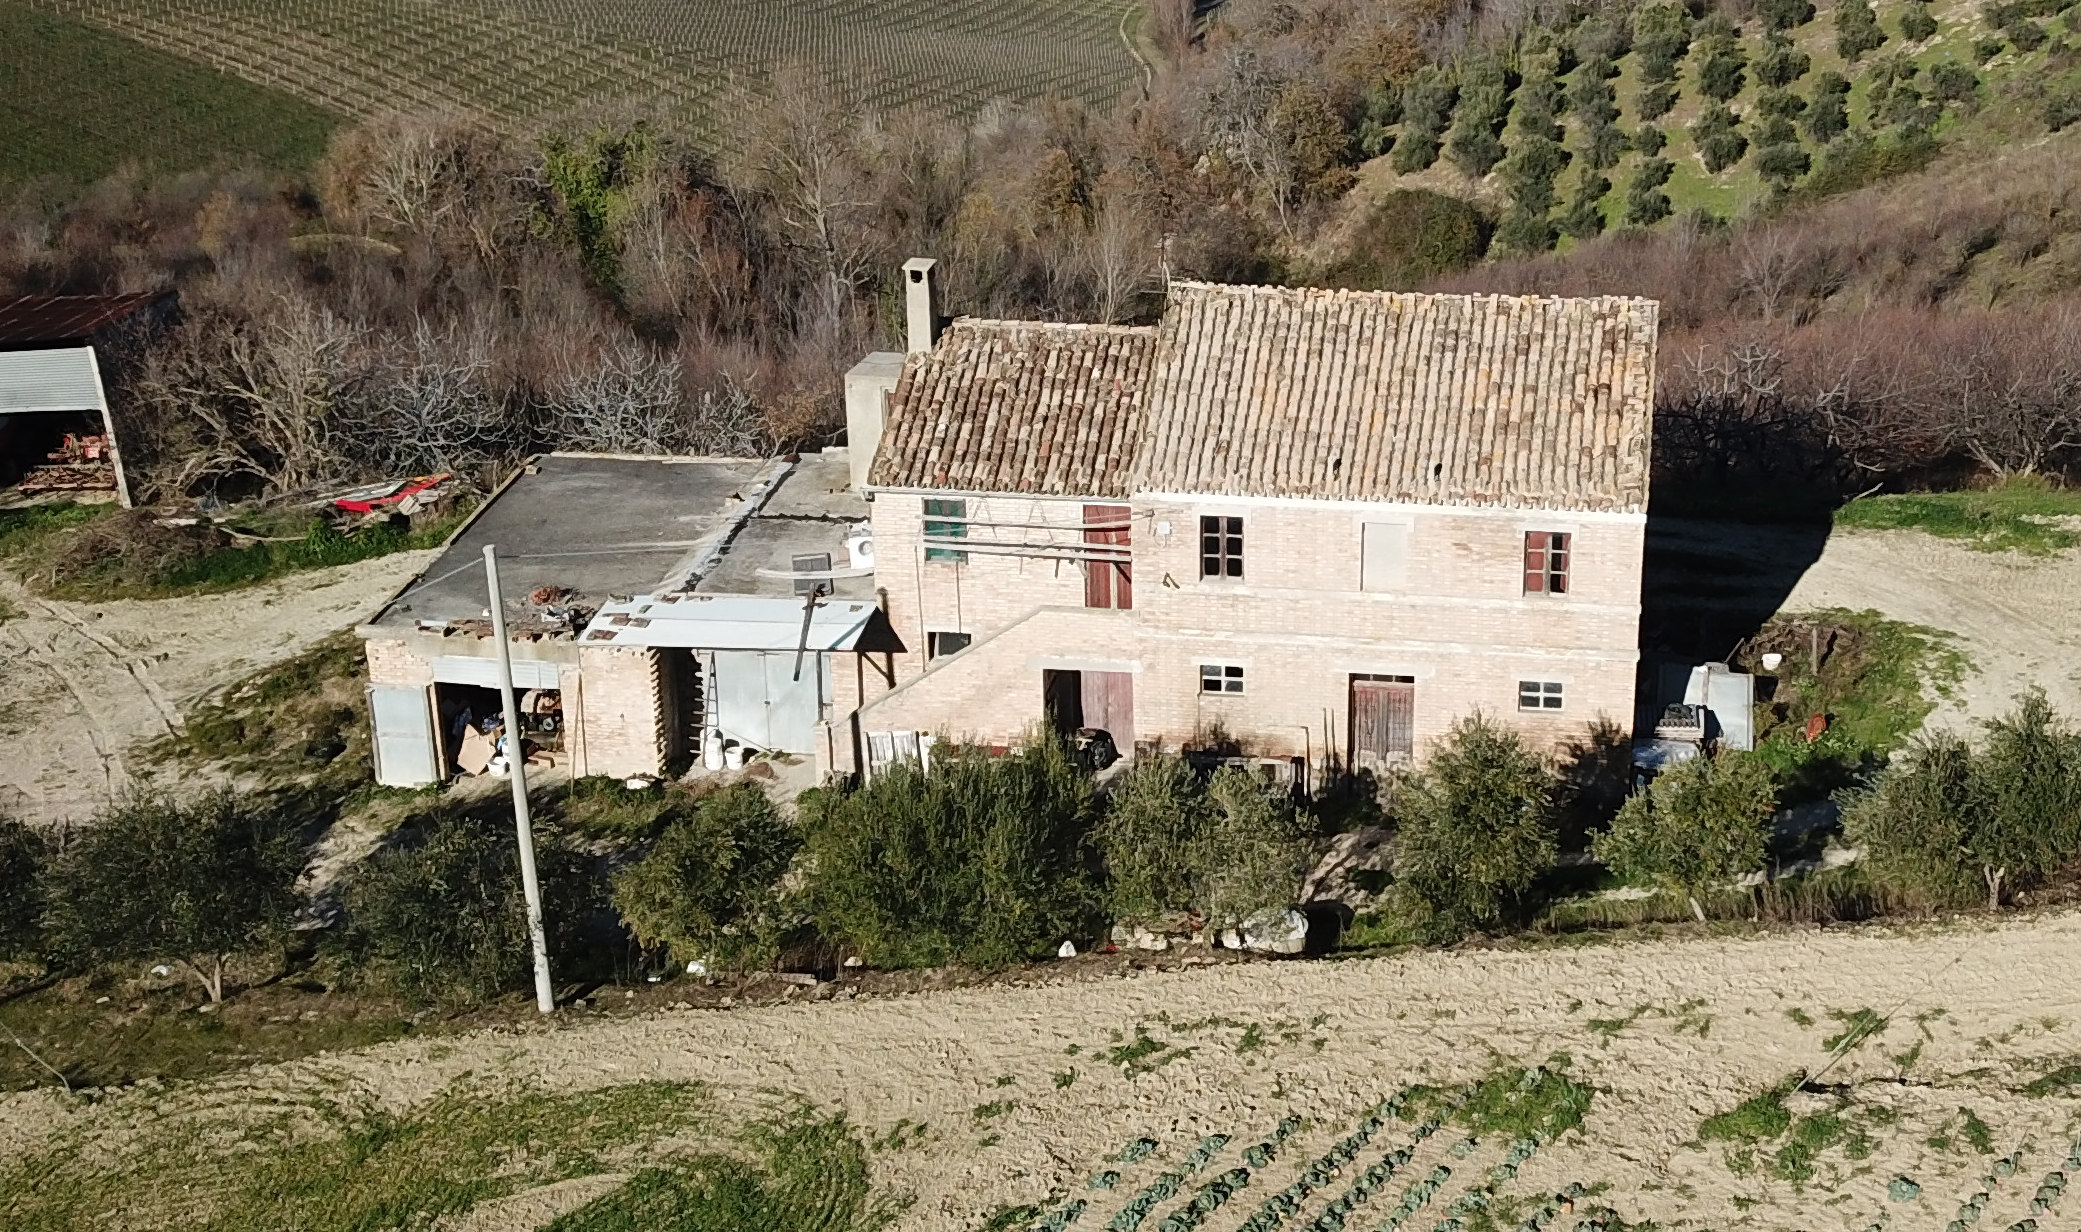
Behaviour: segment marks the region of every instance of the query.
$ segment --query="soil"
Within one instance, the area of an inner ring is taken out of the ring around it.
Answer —
[[[338,568],[299,574],[251,589],[195,597],[88,604],[38,598],[16,579],[0,573],[0,611],[10,605],[23,614],[0,623],[0,654],[9,660],[0,682],[0,808],[31,821],[52,824],[84,819],[145,770],[134,747],[175,729],[187,708],[214,691],[304,650],[328,634],[366,618],[433,557],[431,552],[407,552]]]
[[[49,1090],[0,1098],[0,1158],[62,1135],[118,1150],[125,1135],[190,1110],[248,1108],[257,1122],[306,1099],[349,1091],[401,1111],[468,1075],[512,1078],[562,1092],[654,1079],[696,1080],[747,1106],[776,1091],[846,1110],[863,1134],[881,1138],[906,1121],[929,1126],[922,1148],[875,1153],[876,1184],[915,1197],[899,1228],[975,1229],[1003,1206],[1091,1196],[1093,1228],[1206,1133],[1232,1134],[1231,1157],[1290,1113],[1308,1118],[1297,1139],[1206,1227],[1229,1232],[1384,1098],[1407,1084],[1471,1081],[1500,1063],[1559,1065],[1598,1091],[1582,1131],[1543,1146],[1499,1194],[1519,1199],[1582,1183],[1629,1219],[1732,1228],[1942,1227],[1999,1155],[2024,1148],[2017,1176],[1995,1185],[1987,1227],[2022,1220],[2038,1177],[2059,1165],[2081,1111],[2073,1091],[2030,1099],[2015,1090],[2081,1052],[2081,992],[2070,977],[2081,915],[2049,913],[1988,922],[1826,929],[1596,946],[1429,952],[1358,960],[1262,962],[1118,973],[1119,978],[1000,984],[882,997],[611,1016],[566,1011],[555,1024],[384,1044],[171,1088],[155,1084],[74,1103]],[[1700,1141],[1701,1122],[1803,1071],[1812,1085],[1787,1100],[1795,1117],[1834,1112],[1865,1141],[1824,1147],[1798,1183],[1777,1173],[1782,1132],[1745,1163],[1732,1143]],[[508,1197],[469,1226],[536,1227],[595,1189],[568,1182],[554,1191]],[[1163,1149],[1112,1193],[1084,1187],[1123,1145],[1147,1134]],[[1103,1054],[1140,1030],[1178,1053],[1167,1063],[1124,1067]],[[1424,1146],[1412,1175],[1441,1160],[1470,1178],[1499,1161],[1503,1143],[1486,1141],[1464,1167],[1443,1154],[1450,1132]],[[1843,1018],[1868,1007],[1887,1020],[1882,1030],[1833,1057],[1825,1041],[1844,1032]],[[1992,1153],[1980,1153],[1958,1131],[1963,1107],[1990,1126]],[[1314,1196],[1295,1227],[1349,1183],[1349,1170]],[[1897,1203],[1886,1192],[1894,1176],[1912,1178],[1921,1196]],[[1376,1197],[1352,1226],[1376,1224],[1393,1198]],[[1404,1127],[1384,1130],[1377,1151],[1407,1140]]]

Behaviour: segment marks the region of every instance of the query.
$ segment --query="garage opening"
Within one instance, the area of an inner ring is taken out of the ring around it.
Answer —
[[[19,487],[24,496],[52,492],[117,492],[117,475],[100,413],[62,411],[0,414],[0,487]]]

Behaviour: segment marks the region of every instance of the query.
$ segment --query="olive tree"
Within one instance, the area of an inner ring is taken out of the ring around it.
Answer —
[[[714,966],[745,968],[769,965],[777,956],[781,928],[779,883],[800,844],[797,830],[778,816],[766,794],[747,782],[706,797],[692,811],[669,822],[649,852],[623,869],[613,878],[612,903],[638,942],[649,949],[663,949],[680,961],[698,959]]]
[[[1260,910],[1284,908],[1294,901],[1312,854],[1310,819],[1296,809],[1289,797],[1275,794],[1245,771],[1227,766],[1214,775],[1207,788],[1208,818],[1193,850],[1199,901],[1214,926],[1232,926]]]
[[[1969,895],[1972,881],[1967,865],[1967,845],[1979,787],[1971,747],[1956,735],[1941,732],[1926,735],[1895,756],[1870,789],[1851,800],[1843,815],[1846,839],[1862,852],[1861,861],[1876,882],[1925,906],[1948,905]]]
[[[1113,920],[1147,922],[1191,910],[1196,892],[1196,849],[1205,824],[1207,804],[1204,782],[1183,759],[1170,756],[1141,757],[1120,776],[1111,793],[1106,812],[1093,834],[1107,873],[1106,905]]]
[[[2014,712],[1986,723],[1987,740],[1975,763],[1977,807],[1964,844],[1985,885],[1989,910],[2000,907],[2003,885],[2012,878],[2044,875],[2073,858],[2081,848],[2081,737],[2062,726],[2042,691],[2033,690],[2019,697]]]
[[[1400,782],[1392,807],[1399,827],[1395,873],[1398,885],[1437,917],[1483,925],[1496,924],[1521,911],[1527,892],[1554,864],[1557,856],[1556,783],[1541,759],[1513,732],[1477,713],[1459,721],[1432,751],[1424,769]]]
[[[1754,870],[1764,857],[1776,798],[1770,767],[1752,754],[1732,752],[1697,757],[1669,768],[1622,805],[1609,831],[1596,837],[1595,856],[1621,875],[1645,876],[1685,896],[1696,919],[1705,920],[1701,897],[1710,887]]]
[[[294,885],[303,865],[304,848],[292,824],[279,811],[225,789],[184,798],[162,790],[138,789],[118,798],[91,821],[78,840],[52,866],[46,881],[45,926],[53,952],[76,961],[139,961],[171,957],[193,973],[214,1003],[223,1000],[226,961],[234,954],[264,944],[286,928],[300,899]]]

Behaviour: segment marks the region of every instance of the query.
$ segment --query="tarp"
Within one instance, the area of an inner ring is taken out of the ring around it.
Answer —
[[[821,599],[811,616],[806,643],[803,637],[804,601],[795,599],[740,595],[681,594],[636,597],[602,606],[581,637],[581,644],[721,650],[794,651],[800,646],[810,651],[901,650],[884,616],[873,602]]]

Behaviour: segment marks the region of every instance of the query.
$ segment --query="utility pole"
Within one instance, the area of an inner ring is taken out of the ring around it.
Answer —
[[[512,680],[510,643],[507,637],[495,545],[487,544],[484,553],[490,613],[497,654],[500,692],[504,716],[504,729],[528,925],[532,944],[537,1006],[541,1014],[552,1014],[555,1009],[525,772],[525,756],[521,738],[520,717]]]

